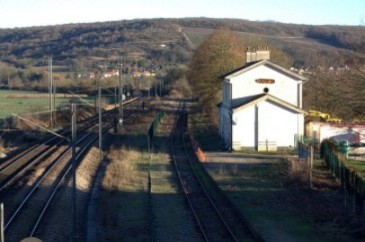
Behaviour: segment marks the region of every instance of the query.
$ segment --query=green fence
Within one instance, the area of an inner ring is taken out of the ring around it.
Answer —
[[[152,143],[154,135],[154,134],[157,128],[160,123],[162,118],[163,118],[165,114],[163,111],[159,113],[153,120],[147,134],[147,141],[148,149],[149,151],[153,144]]]
[[[334,149],[329,143],[324,141],[321,145],[321,156],[325,161],[330,168],[332,172],[339,180],[342,186],[350,189],[355,192],[362,197],[365,197],[365,181],[355,170],[350,170],[334,151]]]

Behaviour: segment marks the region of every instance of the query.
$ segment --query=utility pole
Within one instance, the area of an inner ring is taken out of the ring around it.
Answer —
[[[53,73],[52,72],[52,76],[53,90],[53,103],[54,119],[54,125],[57,125],[57,118],[56,103],[56,83],[53,77]]]
[[[118,84],[117,82],[114,88],[114,101],[115,105],[113,106],[115,106],[114,111],[115,112],[114,119],[114,133],[117,133],[117,119],[118,121],[117,116],[117,99],[118,101],[117,94],[117,88]],[[120,73],[119,74],[120,76]]]
[[[98,94],[99,111],[99,158],[101,162],[102,159],[102,116],[101,99],[101,88],[99,85]]]
[[[95,97],[94,101],[95,113],[97,112],[97,93],[96,95],[98,87],[98,83],[100,84],[99,78],[100,78],[102,77],[98,74],[97,76],[96,74],[95,81]]]
[[[52,64],[52,58],[51,56],[48,60],[48,72],[49,86],[49,100],[50,118],[50,127],[54,126],[53,125],[53,96],[52,98],[53,90],[53,81]]]
[[[121,57],[119,57],[119,125],[122,125],[123,121],[123,89],[122,76],[122,72],[121,65],[122,65],[121,61]]]
[[[74,102],[72,105],[72,175],[73,179],[72,196],[72,212],[73,216],[72,237],[72,241],[76,241],[76,230],[77,232],[76,225],[77,227],[76,218],[76,141],[77,137],[76,128],[77,121],[76,110],[76,105]]]
[[[142,92],[144,91],[145,87],[144,78],[142,73],[141,75],[141,80],[142,88]],[[142,94],[143,97],[143,93]]]
[[[146,85],[146,86],[148,89],[148,97],[152,96],[151,95],[150,91],[151,93],[151,86],[149,82],[148,84],[148,78],[146,78],[145,80],[144,78]]]

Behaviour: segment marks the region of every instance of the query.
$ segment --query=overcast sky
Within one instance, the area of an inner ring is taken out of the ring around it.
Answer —
[[[132,19],[153,18],[209,17],[216,18],[233,18],[264,21],[269,20],[287,23],[291,23],[317,25],[329,24],[334,25],[365,25],[365,0],[180,0],[68,0],[0,0],[0,28],[5,28],[35,26],[49,25],[71,23],[81,23]]]

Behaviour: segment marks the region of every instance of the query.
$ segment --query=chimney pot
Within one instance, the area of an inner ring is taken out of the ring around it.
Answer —
[[[248,47],[246,53],[246,63],[254,62],[264,60],[269,60],[270,58],[270,50],[268,46],[265,46],[261,51],[258,45],[256,50],[256,48],[252,48],[251,51]]]

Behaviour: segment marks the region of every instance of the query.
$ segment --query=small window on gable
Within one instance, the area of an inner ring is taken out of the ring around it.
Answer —
[[[255,83],[264,84],[274,84],[275,82],[275,80],[273,79],[266,79],[260,78],[262,79],[258,79],[254,80],[257,82]]]

